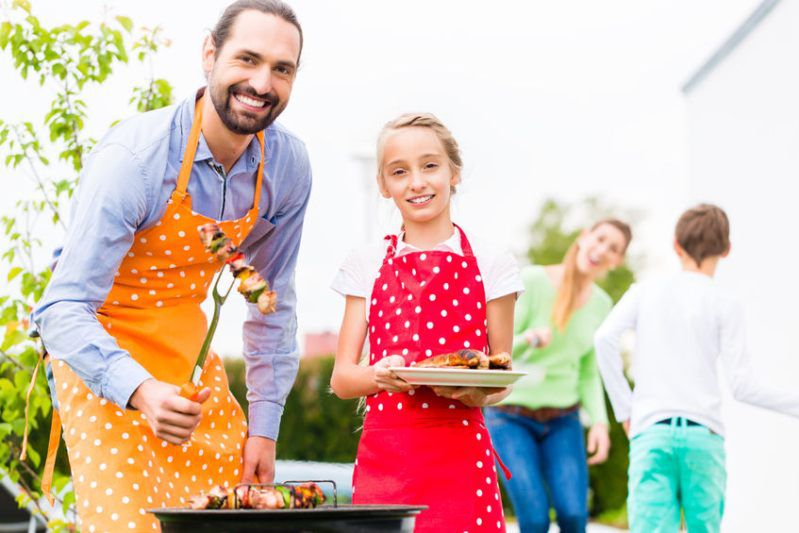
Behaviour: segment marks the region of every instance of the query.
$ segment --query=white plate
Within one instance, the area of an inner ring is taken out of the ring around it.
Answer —
[[[389,367],[389,369],[399,377],[409,383],[415,385],[458,386],[487,387],[505,387],[513,383],[523,376],[527,376],[528,372],[500,370],[457,369],[413,367]]]

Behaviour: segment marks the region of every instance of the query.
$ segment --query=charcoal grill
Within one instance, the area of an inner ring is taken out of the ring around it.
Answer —
[[[312,509],[293,509],[261,510],[239,509],[198,510],[182,508],[164,508],[148,510],[160,521],[162,533],[238,533],[268,531],[279,531],[289,533],[342,533],[413,532],[416,517],[427,506],[389,505],[337,505],[337,489],[334,481],[316,481],[316,483],[329,483],[333,485],[333,503]],[[286,481],[283,485],[301,483],[297,481]]]

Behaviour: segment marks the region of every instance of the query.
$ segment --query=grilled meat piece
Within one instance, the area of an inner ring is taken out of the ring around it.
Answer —
[[[512,366],[512,360],[511,355],[506,352],[502,352],[488,356],[490,368],[495,369],[510,370]]]
[[[511,357],[508,353],[502,352],[497,354],[487,355],[478,350],[468,349],[464,349],[456,352],[449,353],[433,356],[417,363],[413,366],[427,368],[458,368],[481,369],[500,369],[509,370],[511,367]]]
[[[464,366],[470,368],[477,368],[480,364],[480,356],[485,354],[478,350],[468,349],[464,349],[456,352],[442,354],[430,357],[422,361],[418,362],[415,366],[419,367],[436,368],[449,368],[457,366]]]

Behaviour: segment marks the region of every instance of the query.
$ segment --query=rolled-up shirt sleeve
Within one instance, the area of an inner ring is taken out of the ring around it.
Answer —
[[[96,313],[107,297],[119,266],[131,246],[137,228],[146,216],[152,197],[144,171],[131,152],[121,145],[112,144],[99,147],[90,157],[73,200],[71,219],[51,281],[38,307],[34,310],[33,317],[45,346],[52,358],[66,362],[94,393],[109,400],[124,409],[136,388],[151,375],[124,350],[97,320]]]
[[[304,148],[300,160],[295,162],[295,183],[284,204],[272,219],[261,218],[242,247],[250,264],[256,268],[277,294],[277,307],[275,312],[268,315],[262,315],[254,304],[248,304],[248,314],[243,330],[246,369],[247,397],[249,404],[249,436],[261,436],[276,440],[284,405],[295,379],[299,363],[299,353],[297,342],[296,294],[294,280],[294,272],[300,245],[304,217],[311,190],[311,171]]]

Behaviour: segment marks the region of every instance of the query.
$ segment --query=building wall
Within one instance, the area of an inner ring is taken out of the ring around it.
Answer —
[[[754,366],[766,382],[799,391],[799,314],[796,309],[799,293],[795,275],[799,261],[796,235],[799,192],[799,71],[796,67],[796,52],[799,48],[799,1],[782,0],[720,64],[685,95],[687,103],[689,191],[690,201],[712,201],[726,208],[732,224],[732,253],[720,268],[719,281],[732,287],[746,304],[750,350]],[[725,405],[728,463],[728,498],[723,531],[747,533],[758,531],[799,531],[796,507],[799,497],[799,421],[734,402],[729,396]]]

